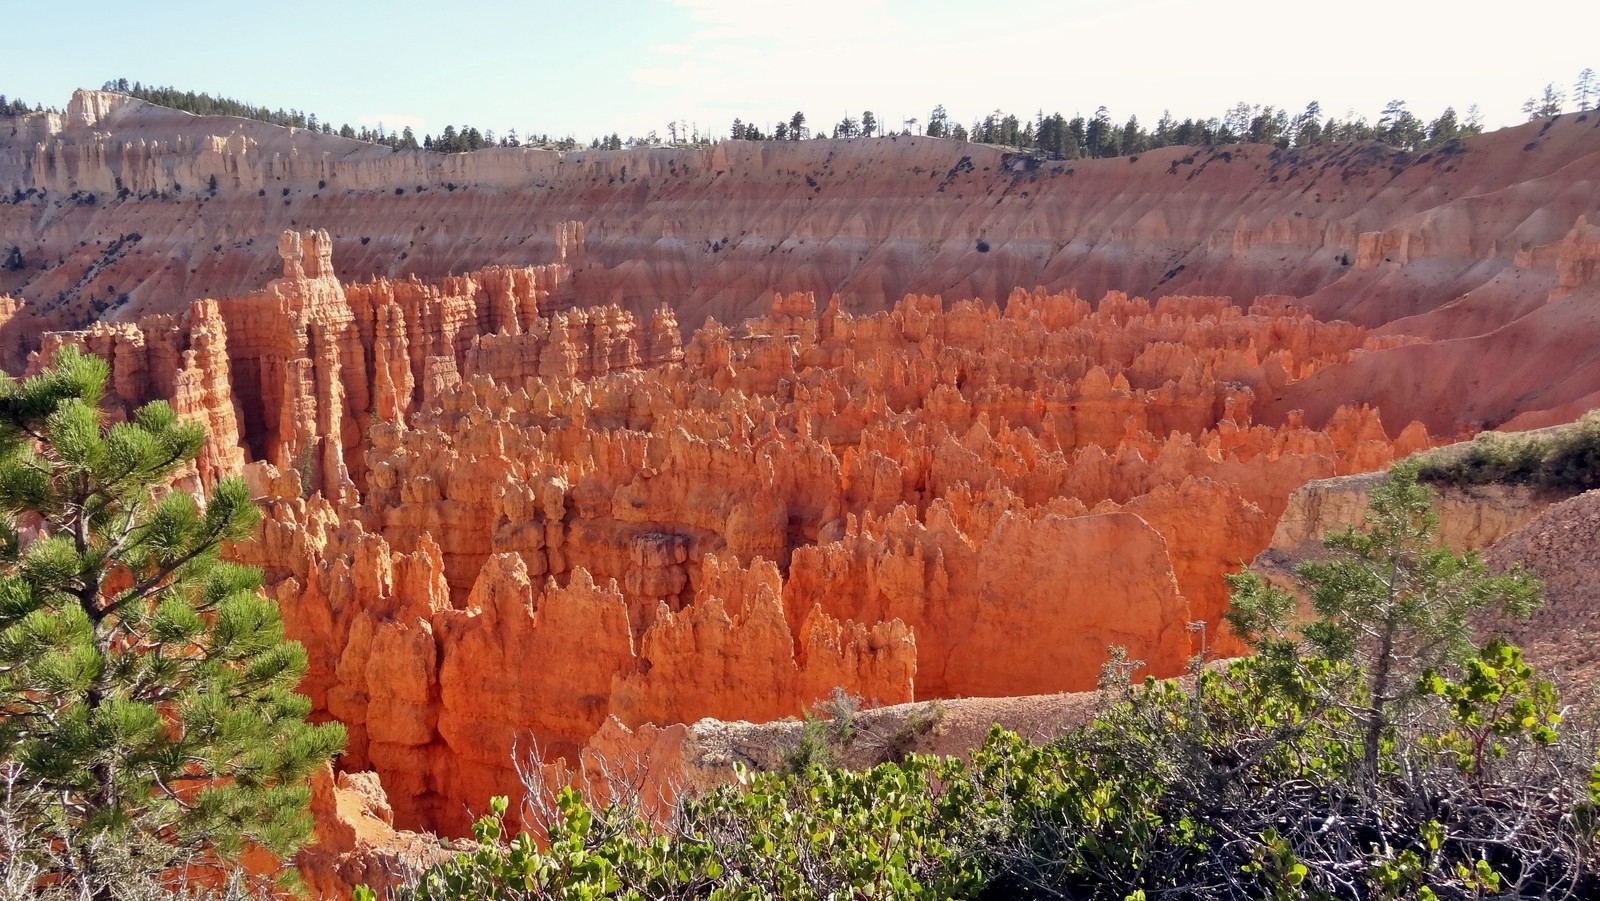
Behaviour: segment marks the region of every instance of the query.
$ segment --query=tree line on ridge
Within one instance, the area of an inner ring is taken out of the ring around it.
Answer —
[[[1244,142],[1287,148],[1371,140],[1404,150],[1423,150],[1484,131],[1482,117],[1475,103],[1462,114],[1451,105],[1431,119],[1418,115],[1401,99],[1392,100],[1372,122],[1352,109],[1342,117],[1329,114],[1314,100],[1301,111],[1240,101],[1218,116],[1179,119],[1166,109],[1150,127],[1135,114],[1120,122],[1102,104],[1091,115],[1036,112],[1032,117],[996,109],[966,126],[952,118],[943,105],[935,106],[925,121],[910,117],[896,129],[869,110],[857,117],[848,113],[832,126],[812,127],[801,110],[765,129],[740,117],[733,120],[726,138],[680,120],[669,122],[665,139],[656,131],[626,138],[615,132],[581,144],[576,138],[483,129],[467,124],[446,126],[438,133],[419,137],[409,125],[395,132],[382,126],[339,126],[299,109],[270,108],[207,93],[152,86],[122,78],[105,82],[101,89],[122,93],[163,106],[203,115],[232,115],[287,127],[302,128],[402,150],[460,153],[498,147],[528,146],[554,150],[601,149],[648,146],[703,146],[723,140],[797,140],[815,138],[845,139],[918,135],[1011,147],[1063,159],[1129,156],[1167,146],[1215,145]],[[1531,121],[1568,111],[1588,112],[1600,101],[1600,81],[1591,67],[1579,74],[1570,93],[1548,83],[1540,94],[1528,98],[1521,108]],[[21,115],[31,110],[21,100],[7,102],[0,94],[0,117]]]

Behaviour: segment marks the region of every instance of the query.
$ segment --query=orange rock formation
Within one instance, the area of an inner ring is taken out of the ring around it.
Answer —
[[[1555,422],[1600,401],[1597,208],[1569,183],[1600,160],[1600,131],[1567,117],[1411,156],[1373,147],[1165,149],[1132,160],[1049,162],[978,146],[921,138],[560,154],[515,149],[468,155],[397,154],[317,134],[163,111],[126,98],[81,91],[65,116],[25,116],[0,144],[0,240],[21,245],[32,268],[0,276],[0,360],[39,367],[64,343],[81,344],[112,362],[112,405],[123,411],[158,396],[207,426],[211,440],[190,477],[200,484],[243,470],[268,513],[256,539],[229,552],[265,569],[290,633],[307,646],[315,714],[348,724],[350,752],[317,788],[320,846],[306,857],[319,889],[372,878],[375,849],[414,842],[394,828],[461,832],[491,794],[520,794],[517,757],[552,777],[611,752],[643,750],[676,761],[696,719],[770,720],[796,714],[837,687],[885,705],[920,698],[1048,693],[1092,687],[1108,645],[1122,645],[1160,676],[1181,671],[1204,632],[1212,653],[1236,649],[1216,625],[1226,602],[1220,575],[1266,548],[1301,484],[1361,472],[1484,425]]]
[[[1277,296],[1243,310],[1223,297],[1140,299],[1112,293],[1093,306],[1071,294],[1014,291],[1003,306],[909,295],[889,311],[857,317],[805,294],[773,295],[768,314],[732,327],[709,321],[684,345],[666,308],[642,327],[631,312],[571,306],[569,262],[517,269],[495,267],[430,283],[414,279],[343,285],[334,277],[326,234],[287,232],[278,243],[284,274],[257,295],[195,303],[187,313],[46,336],[42,352],[72,340],[111,359],[116,398],[128,405],[163,396],[213,430],[199,479],[244,467],[268,513],[257,538],[231,553],[266,570],[292,636],[306,644],[312,665],[304,686],[318,713],[350,727],[344,771],[375,770],[387,792],[394,826],[461,832],[491,794],[519,794],[518,757],[574,763],[607,727],[634,731],[712,718],[770,720],[796,714],[837,687],[885,705],[919,698],[1032,694],[1092,688],[1108,645],[1123,645],[1160,675],[1179,673],[1196,646],[1190,622],[1207,621],[1211,650],[1230,648],[1216,625],[1225,602],[1219,575],[1263,550],[1292,490],[1309,479],[1372,469],[1430,442],[1420,425],[1391,440],[1375,407],[1341,409],[1318,431],[1291,417],[1279,428],[1251,422],[1257,399],[1396,343],[1346,323],[1321,323]]]

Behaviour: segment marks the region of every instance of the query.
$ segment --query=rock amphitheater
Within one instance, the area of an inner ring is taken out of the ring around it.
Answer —
[[[315,714],[349,726],[349,751],[318,785],[319,842],[301,863],[314,888],[335,892],[438,850],[426,833],[459,836],[492,794],[521,794],[516,762],[537,749],[533,778],[564,779],[585,761],[632,760],[664,786],[724,779],[703,748],[727,722],[791,719],[838,688],[876,704],[1062,694],[1093,689],[1109,645],[1124,646],[1158,676],[1180,674],[1203,640],[1212,656],[1238,650],[1218,624],[1227,601],[1221,576],[1262,553],[1290,555],[1362,508],[1361,474],[1480,430],[1565,423],[1600,403],[1600,226],[1600,116],[1567,115],[1409,155],[1378,146],[1168,148],[1129,159],[1058,162],[945,140],[909,137],[562,154],[509,148],[464,155],[409,153],[237,119],[198,117],[99,92],[78,92],[65,115],[29,114],[0,142],[0,247],[19,246],[29,266],[0,276],[0,361],[10,373],[42,367],[66,343],[109,359],[117,411],[163,397],[211,435],[187,488],[243,472],[268,513],[257,537],[229,554],[263,568],[292,635],[307,646]],[[1480,548],[1505,537],[1551,575],[1553,602],[1592,604],[1565,548],[1592,545],[1592,502],[1447,498],[1446,531]],[[1543,637],[1592,617],[1549,613]]]

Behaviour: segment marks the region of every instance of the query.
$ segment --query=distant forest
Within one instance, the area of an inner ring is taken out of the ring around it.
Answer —
[[[921,135],[1004,146],[1064,159],[1127,156],[1166,146],[1252,142],[1287,148],[1334,142],[1377,141],[1403,150],[1421,150],[1484,130],[1476,104],[1461,115],[1451,106],[1429,120],[1414,114],[1403,100],[1387,103],[1374,122],[1352,111],[1343,117],[1327,115],[1315,101],[1298,112],[1240,102],[1217,117],[1178,119],[1166,111],[1149,127],[1135,115],[1119,123],[1103,105],[1090,116],[1039,112],[1025,117],[998,109],[967,126],[952,120],[942,105],[934,107],[926,121],[907,119],[897,129],[878,120],[870,110],[821,128],[810,127],[803,111],[781,119],[767,133],[754,124],[735,118],[726,139],[680,121],[669,122],[665,140],[656,132],[624,138],[616,133],[589,141],[588,148],[617,150],[627,146],[703,146],[722,140],[789,140]],[[308,129],[403,150],[461,153],[488,148],[527,146],[568,151],[584,146],[572,137],[552,139],[544,134],[521,137],[513,128],[501,133],[468,125],[446,126],[440,134],[417,137],[409,126],[393,132],[382,127],[338,126],[302,110],[257,106],[230,98],[115,79],[102,87],[163,106],[198,114],[238,116],[282,126]],[[1551,83],[1522,106],[1530,120],[1559,114],[1569,107],[1569,95]],[[1588,112],[1600,99],[1600,81],[1588,67],[1579,74],[1570,95],[1570,108]],[[0,94],[0,117],[30,112],[23,101],[8,101]]]
[[[42,112],[46,109],[41,105],[30,106],[20,98],[8,100],[5,94],[0,94],[0,118],[7,118],[19,116],[33,112]]]
[[[201,115],[235,116],[286,127],[300,128],[386,146],[396,150],[427,150],[441,152],[469,152],[494,146],[521,146],[523,142],[512,129],[498,139],[492,130],[481,132],[476,128],[464,125],[459,132],[454,126],[446,126],[440,137],[426,136],[420,143],[409,126],[397,131],[387,131],[380,122],[375,128],[363,126],[358,129],[346,123],[336,128],[315,114],[292,108],[273,109],[203,92],[183,91],[173,87],[146,86],[124,78],[105,82],[101,89],[124,94],[161,106]],[[542,135],[529,139],[528,144],[540,146],[551,144],[549,137]]]
[[[1039,113],[1027,119],[998,109],[969,127],[952,121],[942,105],[934,108],[920,133],[936,137],[1013,147],[1064,159],[1120,157],[1173,145],[1214,145],[1244,142],[1274,145],[1284,149],[1325,143],[1371,140],[1408,150],[1421,149],[1483,131],[1476,105],[1461,119],[1453,108],[1447,108],[1437,117],[1427,122],[1410,112],[1402,100],[1387,104],[1375,124],[1358,116],[1325,118],[1319,104],[1313,101],[1301,113],[1240,102],[1218,118],[1178,120],[1167,111],[1148,129],[1135,115],[1122,122],[1114,121],[1103,105],[1090,117]],[[735,120],[731,133],[735,140],[797,140],[809,137],[851,138],[879,134],[910,133],[917,120],[908,120],[900,132],[880,130],[870,110],[859,119],[847,116],[829,129],[808,130],[801,111],[774,127],[770,135]]]

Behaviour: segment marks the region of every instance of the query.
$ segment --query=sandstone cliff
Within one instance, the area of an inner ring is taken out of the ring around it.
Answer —
[[[28,301],[0,332],[5,355],[31,349],[42,330],[81,328],[93,319],[179,313],[190,298],[241,296],[275,275],[277,234],[314,224],[328,232],[342,280],[424,278],[554,258],[571,272],[559,289],[584,308],[616,304],[642,320],[666,302],[684,324],[759,315],[764,292],[839,294],[844,309],[860,314],[888,308],[907,293],[997,299],[1019,283],[1099,297],[1111,289],[1161,295],[1295,295],[1314,314],[1448,341],[1383,349],[1259,399],[1257,418],[1275,426],[1296,408],[1319,428],[1343,402],[1362,401],[1382,408],[1391,432],[1418,418],[1439,434],[1459,427],[1444,410],[1451,392],[1472,394],[1468,424],[1541,424],[1565,419],[1600,396],[1594,307],[1597,204],[1588,186],[1600,168],[1600,116],[1563,116],[1408,155],[1377,146],[1165,148],[1133,159],[1046,161],[981,145],[902,137],[850,141],[727,142],[710,147],[559,153],[507,147],[468,155],[401,153],[321,134],[223,117],[199,117],[87,90],[74,96],[66,115],[21,116],[15,134],[0,136],[0,243],[21,246],[30,267],[0,276],[0,290]],[[570,220],[587,226],[576,242],[557,233]]]

